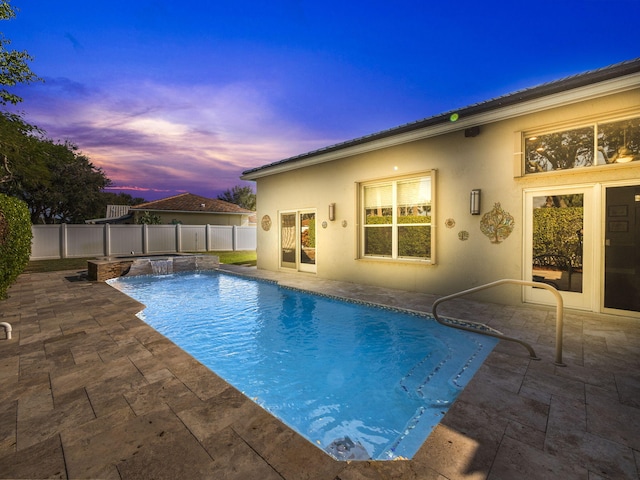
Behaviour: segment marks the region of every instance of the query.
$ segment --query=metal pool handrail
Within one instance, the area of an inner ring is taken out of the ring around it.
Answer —
[[[513,279],[502,279],[446,296],[440,298],[435,301],[432,307],[432,314],[438,323],[450,327],[482,334],[518,343],[524,346],[529,352],[531,359],[536,360],[540,360],[536,355],[532,347],[527,343],[518,339],[506,336],[502,334],[445,322],[441,320],[437,313],[437,306],[445,301],[504,284],[514,284],[539,288],[543,288],[553,293],[556,299],[556,345],[555,364],[558,366],[566,366],[562,360],[563,324],[563,300],[561,295],[557,289],[547,283]],[[475,324],[485,326],[480,324]]]
[[[12,328],[10,324],[6,322],[0,322],[0,326],[3,327],[4,327],[6,334],[6,339],[9,340],[12,338]]]

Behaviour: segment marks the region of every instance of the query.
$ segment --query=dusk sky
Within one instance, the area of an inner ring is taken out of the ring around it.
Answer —
[[[640,42],[634,28],[640,15],[640,0],[546,0],[527,2],[496,0],[347,1],[261,0],[208,1],[120,0],[93,3],[86,0],[11,0],[11,4],[20,10],[16,19],[0,23],[0,31],[12,41],[11,48],[28,51],[35,59],[29,66],[43,81],[10,90],[25,99],[18,107],[27,121],[44,129],[50,139],[72,142],[113,180],[114,189],[152,200],[186,192],[213,198],[236,185],[253,185],[239,179],[242,171],[333,144],[462,107],[536,85],[640,56]]]

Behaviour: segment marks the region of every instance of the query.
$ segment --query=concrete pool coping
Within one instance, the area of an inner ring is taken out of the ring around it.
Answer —
[[[76,271],[21,275],[9,292],[9,299],[0,303],[0,320],[13,325],[13,340],[5,340],[0,332],[0,478],[97,478],[352,479],[561,478],[565,479],[638,478],[640,459],[640,320],[572,311],[565,312],[565,368],[553,365],[555,324],[553,308],[496,305],[461,299],[442,306],[442,314],[482,321],[495,328],[531,342],[542,360],[531,362],[522,346],[500,343],[411,461],[339,463],[274,418],[134,316],[143,306],[104,283],[87,282]],[[273,273],[246,267],[220,266],[228,270],[318,292],[428,312],[436,296],[318,279],[308,274]]]

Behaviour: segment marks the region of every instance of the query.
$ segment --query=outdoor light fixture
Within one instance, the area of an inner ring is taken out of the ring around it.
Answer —
[[[473,215],[479,215],[481,210],[481,189],[472,189],[470,195],[470,213]]]
[[[330,221],[334,221],[335,219],[335,203],[330,203],[329,206],[329,219]]]

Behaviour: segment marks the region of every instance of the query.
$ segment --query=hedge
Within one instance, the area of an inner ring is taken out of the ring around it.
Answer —
[[[533,256],[545,254],[554,254],[566,256],[571,259],[573,267],[582,267],[582,240],[583,218],[583,207],[566,207],[564,208],[539,208],[534,210],[533,223]]]
[[[30,215],[27,205],[19,199],[0,194],[0,299],[6,298],[8,289],[24,269],[28,263],[31,251],[31,245],[32,233]]]
[[[420,225],[431,221],[431,216],[398,216],[398,257],[406,257],[431,258],[431,225]],[[365,254],[370,255],[390,256],[392,253],[392,236],[391,217],[373,216],[366,219],[367,225],[390,225],[387,227],[365,228]],[[404,226],[408,224],[413,224],[410,226]]]

